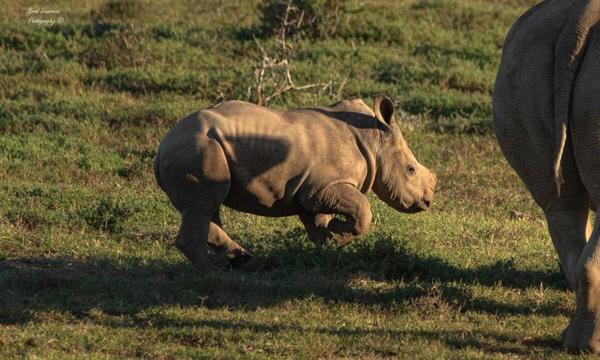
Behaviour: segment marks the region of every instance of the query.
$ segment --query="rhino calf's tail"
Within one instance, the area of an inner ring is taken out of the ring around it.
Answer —
[[[553,166],[553,175],[559,198],[562,183],[561,162],[566,142],[571,96],[575,77],[582,60],[585,47],[591,28],[600,21],[600,0],[576,0],[576,6],[575,16],[567,20],[556,45],[555,52],[554,97],[554,108],[556,140],[555,145],[555,154]]]

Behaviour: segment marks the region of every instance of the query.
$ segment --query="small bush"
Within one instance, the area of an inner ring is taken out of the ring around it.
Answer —
[[[272,35],[279,34],[283,31],[288,35],[292,36],[297,34],[301,34],[310,37],[325,37],[335,35],[340,22],[346,12],[347,0],[264,0],[259,3],[258,8],[260,14],[261,28],[263,34],[268,36]]]
[[[147,175],[152,172],[151,168],[152,168],[156,154],[156,150],[152,149],[138,150],[134,150],[128,149],[120,154],[122,157],[127,159],[125,165],[116,170],[116,174],[124,178],[131,179],[136,177],[140,178]]]
[[[135,209],[127,204],[122,199],[115,199],[111,197],[103,197],[82,211],[80,215],[89,226],[94,229],[111,233],[118,233],[122,232],[124,223],[135,213]]]
[[[79,62],[89,67],[111,69],[119,66],[126,67],[131,67],[142,66],[147,62],[148,54],[143,45],[142,37],[140,33],[127,28],[121,28],[103,33],[103,36],[96,41],[90,42],[78,55]]]
[[[97,14],[99,18],[103,19],[120,20],[130,20],[142,17],[144,8],[142,4],[138,1],[130,0],[109,0],[100,7]]]

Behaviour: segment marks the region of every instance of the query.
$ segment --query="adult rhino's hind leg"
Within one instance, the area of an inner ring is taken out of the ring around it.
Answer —
[[[573,94],[571,119],[569,126],[573,151],[582,181],[589,195],[591,203],[596,205],[600,203],[600,157],[598,153],[600,146],[600,102],[596,101],[597,97],[600,92],[600,81],[587,81],[587,79],[600,79],[600,68],[597,56],[590,56],[585,58],[577,78],[586,80],[576,82]],[[576,293],[576,310],[567,328],[563,334],[563,343],[566,348],[574,350],[589,350],[600,354],[600,221],[596,218],[591,235],[577,263],[576,274],[578,285]],[[587,54],[598,54],[600,50],[600,33],[595,30],[587,50]]]
[[[589,235],[589,201],[585,192],[582,192],[578,194],[569,196],[562,195],[560,199],[553,200],[548,205],[543,208],[546,219],[553,244],[558,254],[560,263],[563,271],[572,289],[576,291],[578,287],[577,272],[577,265]]]
[[[539,64],[522,63],[518,71],[510,67],[502,65],[497,78],[493,98],[493,109],[494,125],[499,144],[507,160],[523,181],[535,201],[544,212],[552,242],[557,252],[562,269],[572,288],[577,289],[577,263],[586,241],[590,202],[589,197],[580,177],[573,153],[572,143],[568,138],[564,151],[562,165],[562,172],[564,180],[559,198],[552,175],[555,137],[553,122],[553,95],[552,62],[545,61]],[[540,84],[535,89],[536,96],[529,95],[534,91],[529,84]],[[552,53],[550,48],[547,54],[551,60]]]
[[[563,174],[564,182],[561,188],[561,196],[557,196],[555,185],[551,177],[552,147],[543,147],[539,144],[553,144],[549,134],[547,138],[533,139],[523,135],[536,132],[525,128],[524,122],[517,121],[513,122],[509,121],[503,122],[495,115],[496,128],[498,139],[507,159],[523,181],[537,204],[543,209],[552,242],[557,252],[562,269],[572,288],[577,291],[577,301],[579,309],[580,299],[585,299],[579,294],[589,288],[580,260],[585,257],[586,240],[589,233],[590,198],[580,178],[570,141],[568,141],[563,158]],[[588,346],[582,347],[582,341],[589,343],[594,324],[591,317],[584,312],[578,311],[573,317],[571,324],[563,334],[563,344],[570,349],[590,348]],[[528,121],[529,126],[542,122]],[[541,137],[545,134],[540,127],[538,133]],[[583,336],[577,334],[587,334]]]
[[[577,266],[577,277],[579,285],[576,292],[576,310],[562,336],[562,341],[565,347],[569,350],[587,350],[596,353],[600,353],[600,339],[598,317],[600,314],[600,222],[596,221],[594,227],[592,234],[582,253]]]
[[[505,156],[523,181],[536,202],[543,210],[552,242],[558,256],[562,270],[572,289],[577,289],[577,264],[589,234],[589,220],[590,202],[589,197],[581,181],[569,142],[565,150],[563,165],[563,172],[564,182],[561,189],[561,196],[557,197],[555,184],[550,176],[551,170],[552,152],[551,148],[542,149],[534,147],[532,139],[522,136],[511,136],[512,148],[518,151],[506,151]],[[502,148],[503,140],[499,139]]]

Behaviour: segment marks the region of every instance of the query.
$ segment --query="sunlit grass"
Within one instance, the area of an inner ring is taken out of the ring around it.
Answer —
[[[101,8],[103,1],[51,3],[65,14],[65,23],[49,28],[27,24],[24,7],[2,2],[0,35],[0,358],[53,358],[297,358],[569,358],[560,348],[559,336],[574,308],[574,299],[561,273],[541,213],[501,154],[491,131],[491,91],[504,37],[512,21],[534,1],[350,1],[349,12],[333,37],[290,40],[295,51],[291,72],[298,83],[331,82],[328,91],[287,93],[271,102],[277,108],[331,104],[340,98],[360,96],[369,101],[374,94],[386,93],[397,101],[404,115],[398,118],[407,141],[421,162],[435,171],[440,179],[432,212],[415,215],[398,214],[371,195],[374,222],[369,233],[342,250],[330,247],[319,249],[308,241],[299,221],[293,218],[270,219],[224,210],[222,216],[226,232],[256,255],[243,269],[229,270],[223,257],[212,256],[219,270],[198,274],[173,246],[180,218],[155,183],[151,165],[160,139],[180,117],[221,99],[246,99],[253,82],[258,51],[252,37],[258,17],[254,1],[214,0],[194,2],[142,2],[130,19],[101,20],[102,28],[92,29],[90,10]],[[275,38],[256,38],[267,50],[277,46]]]

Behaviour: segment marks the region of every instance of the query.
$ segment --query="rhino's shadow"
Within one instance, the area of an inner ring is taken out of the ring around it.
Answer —
[[[314,297],[341,303],[357,303],[387,307],[402,302],[416,303],[431,296],[431,287],[436,289],[435,297],[452,304],[460,304],[461,311],[470,310],[495,314],[525,314],[568,315],[569,310],[558,304],[543,304],[533,309],[529,305],[501,302],[472,294],[467,286],[456,286],[461,283],[474,283],[483,286],[500,286],[519,289],[538,288],[541,282],[546,287],[566,289],[566,282],[558,269],[552,271],[518,270],[512,262],[501,261],[474,269],[464,269],[432,256],[422,257],[385,239],[378,239],[373,246],[356,246],[340,251],[334,248],[317,249],[300,244],[283,247],[260,254],[241,270],[221,270],[198,274],[183,258],[175,263],[133,257],[124,259],[100,258],[88,260],[29,258],[0,260],[0,323],[20,323],[28,321],[35,311],[59,310],[78,316],[96,308],[108,313],[135,314],[145,309],[161,305],[224,307],[249,310],[273,306],[287,300]],[[404,279],[401,286],[394,286],[384,291],[374,291],[367,287],[353,286],[357,279],[381,281],[387,279]],[[300,230],[296,229],[293,233],[281,235],[295,238]]]

